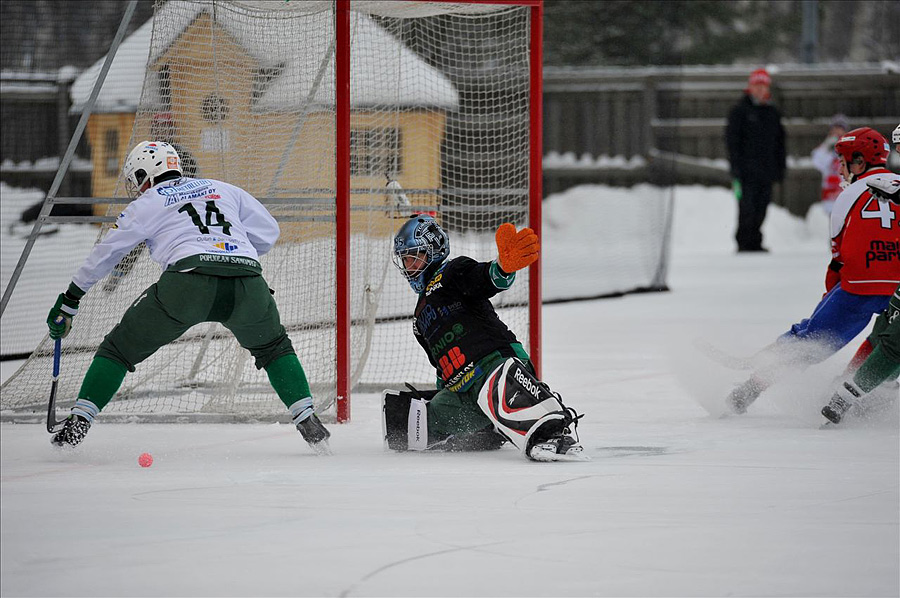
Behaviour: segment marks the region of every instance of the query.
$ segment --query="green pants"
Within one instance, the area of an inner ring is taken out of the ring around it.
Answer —
[[[896,363],[900,363],[900,300],[895,293],[891,298],[887,308],[877,317],[873,326],[873,330],[868,339],[873,346],[881,346],[886,355]]]
[[[892,297],[886,310],[878,316],[868,339],[874,348],[872,352],[854,375],[854,381],[863,392],[869,392],[886,380],[896,379],[900,373],[900,300],[895,292]]]
[[[135,366],[150,356],[161,347],[175,340],[194,325],[204,322],[220,322],[233,333],[238,342],[252,354],[258,369],[263,368],[279,357],[295,353],[280,319],[279,312],[265,279],[260,275],[226,277],[190,272],[165,271],[157,282],[145,290],[126,311],[121,320],[103,340],[96,355],[121,363],[131,372],[135,371]]]
[[[477,404],[479,393],[491,372],[508,359],[495,352],[480,361],[478,365],[483,373],[468,390],[457,392],[442,388],[429,402],[427,411],[429,440],[445,438],[452,435],[461,436],[479,431],[494,425]],[[530,364],[526,355],[523,360],[526,364]]]

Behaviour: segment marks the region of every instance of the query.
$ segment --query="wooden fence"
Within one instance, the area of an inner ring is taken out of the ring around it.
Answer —
[[[573,68],[546,68],[544,75],[544,113],[545,195],[581,183],[629,185],[639,182],[730,185],[724,136],[727,113],[741,97],[751,67],[723,67]],[[783,113],[790,167],[785,181],[776,192],[776,201],[800,215],[819,198],[820,174],[809,164],[810,151],[824,139],[833,114],[844,113],[853,126],[871,126],[888,136],[900,120],[900,63],[877,64],[785,65],[769,68],[773,75],[773,101]],[[602,156],[623,158],[616,160],[596,160]]]
[[[750,67],[545,68],[544,74],[544,195],[584,183],[632,185],[638,182],[729,185],[724,138],[726,113],[740,99]],[[818,199],[820,176],[807,160],[812,149],[821,142],[833,114],[845,113],[853,126],[869,125],[888,135],[900,120],[900,64],[781,65],[773,68],[773,100],[782,112],[788,137],[789,169],[785,183],[776,189],[776,201],[801,215]],[[3,117],[0,176],[12,185],[48,188],[56,168],[20,168],[19,161],[63,154],[76,116],[68,113],[70,74],[44,74],[3,73],[0,77]],[[73,170],[65,181],[75,195],[90,195],[90,172]],[[79,147],[78,156],[90,157],[85,140]]]

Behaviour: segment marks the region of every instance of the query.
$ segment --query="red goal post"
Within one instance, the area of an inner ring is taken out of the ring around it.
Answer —
[[[341,422],[350,420],[351,377],[350,338],[350,128],[350,24],[351,0],[336,0],[336,71],[337,87],[345,92],[338,95],[336,120],[338,133],[337,146],[337,201],[338,207],[337,228],[337,338],[337,421]],[[542,68],[543,46],[543,0],[437,0],[437,3],[457,4],[510,5],[528,7],[530,15],[530,39],[529,62],[530,77],[528,118],[530,123],[528,220],[530,227],[541,237],[542,169]],[[528,292],[528,345],[532,361],[539,376],[541,369],[541,263],[539,258],[529,269]]]

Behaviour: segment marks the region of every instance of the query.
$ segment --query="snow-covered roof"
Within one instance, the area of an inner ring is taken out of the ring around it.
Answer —
[[[450,81],[364,14],[357,11],[352,14],[351,33],[354,50],[351,54],[351,101],[354,106],[365,106],[377,104],[438,107],[452,110],[458,106],[458,93]],[[236,42],[263,67],[283,67],[278,76],[271,81],[254,106],[261,111],[294,108],[309,94],[323,57],[328,51],[329,37],[313,31],[303,38],[306,45],[301,52],[296,29],[298,22],[308,23],[311,29],[320,26],[322,21],[314,19],[247,19],[243,10],[218,10],[216,14],[217,24],[233,36]],[[199,2],[186,10],[186,3],[169,2],[161,6],[157,14],[124,40],[115,56],[93,109],[93,113],[135,112],[140,102],[147,66],[160,58],[202,12],[209,7]],[[82,73],[72,85],[72,112],[80,112],[87,102],[104,62],[105,56]],[[332,105],[334,101],[334,59],[328,62],[313,102],[318,105]],[[151,52],[154,19],[160,19],[167,26],[158,28]]]
[[[139,101],[149,54],[153,19],[150,19],[130,36],[122,41],[119,47],[93,109],[93,113],[128,112],[135,112]],[[72,112],[81,112],[90,96],[105,60],[105,56],[75,78],[71,90]]]

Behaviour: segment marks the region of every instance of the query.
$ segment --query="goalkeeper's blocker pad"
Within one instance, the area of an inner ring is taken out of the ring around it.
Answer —
[[[533,434],[538,428],[542,428],[542,434],[552,428],[562,429],[567,421],[564,408],[558,397],[551,392],[547,386],[537,379],[521,361],[515,358],[509,358],[491,372],[479,393],[478,404],[481,409],[490,419],[498,432],[511,441],[518,449],[524,453]]]
[[[428,448],[427,403],[438,391],[420,391],[416,393],[405,391],[385,390],[382,396],[382,426],[386,449],[401,451],[423,451]]]

